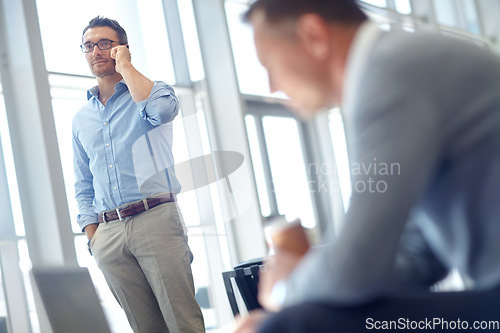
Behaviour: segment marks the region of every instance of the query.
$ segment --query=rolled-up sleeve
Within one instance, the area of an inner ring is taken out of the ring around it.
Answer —
[[[93,205],[94,197],[95,197],[93,185],[93,176],[89,167],[89,159],[83,147],[76,134],[75,127],[73,124],[73,136],[72,140],[73,148],[74,170],[75,178],[75,196],[79,209],[79,213],[77,217],[77,221],[82,231],[83,231],[86,226],[90,224],[97,223],[97,214],[94,209]]]
[[[150,122],[152,125],[157,126],[173,121],[179,110],[179,103],[172,87],[162,82],[155,82],[151,92],[147,99],[137,103],[142,118]]]

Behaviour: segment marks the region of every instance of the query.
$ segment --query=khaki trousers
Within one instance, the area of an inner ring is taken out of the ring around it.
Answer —
[[[177,204],[172,202],[160,205],[142,213],[133,216],[122,221],[116,220],[99,224],[97,229],[90,242],[90,246],[95,259],[116,299],[124,310],[134,332],[183,332],[205,332],[201,310],[194,296],[194,286],[191,268],[192,255],[188,245],[181,216]]]

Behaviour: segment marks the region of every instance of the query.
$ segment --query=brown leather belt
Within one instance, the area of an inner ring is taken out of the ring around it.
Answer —
[[[98,214],[98,223],[107,222],[112,221],[117,219],[122,220],[125,218],[145,211],[164,203],[176,201],[176,196],[172,193],[167,194],[158,196],[145,199],[129,205],[120,207],[113,210],[108,211]]]

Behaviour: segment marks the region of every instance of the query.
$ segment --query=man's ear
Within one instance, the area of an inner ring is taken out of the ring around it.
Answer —
[[[315,14],[304,14],[298,20],[296,26],[296,36],[306,50],[308,52],[319,61],[324,60],[329,56],[331,45],[331,31],[329,25],[319,16]]]

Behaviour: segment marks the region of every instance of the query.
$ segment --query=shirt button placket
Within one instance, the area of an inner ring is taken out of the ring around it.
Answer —
[[[107,121],[105,122],[104,123],[104,127],[105,125],[107,129],[106,132],[107,136],[106,141],[108,142],[104,145],[107,147],[110,147],[111,137],[111,135],[108,121]],[[113,161],[114,161],[113,155],[111,151],[107,149],[106,154],[108,156],[108,160]],[[113,181],[115,178],[113,174],[109,174],[111,183],[115,183],[117,182]],[[109,164],[108,167],[110,170],[114,168],[114,166],[113,164]],[[117,190],[117,186],[113,186],[113,190]]]

